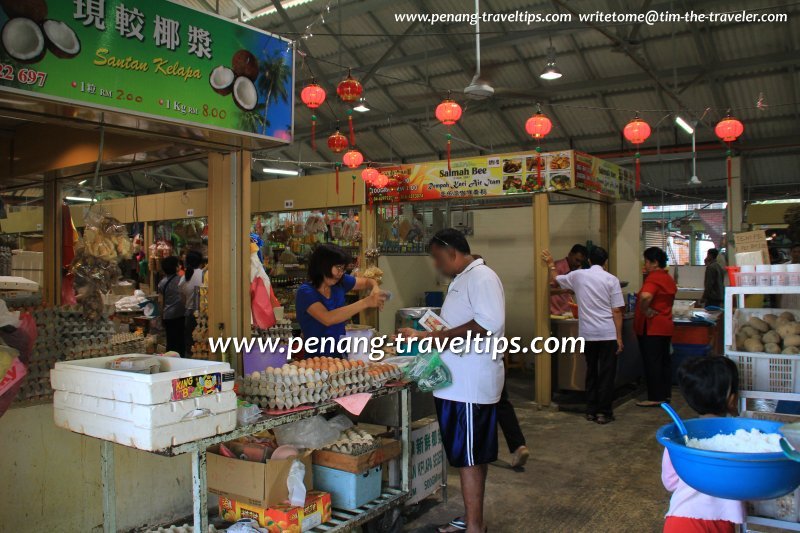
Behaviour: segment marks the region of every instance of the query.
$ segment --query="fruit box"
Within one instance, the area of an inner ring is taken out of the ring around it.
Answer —
[[[263,508],[273,507],[284,502],[288,499],[287,479],[293,459],[269,460],[265,463],[235,459],[219,455],[219,447],[208,448],[207,459],[207,482],[209,492],[251,506]],[[299,457],[305,466],[304,484],[307,490],[312,490],[312,468],[310,452]]]
[[[298,533],[309,530],[331,520],[332,512],[331,497],[329,493],[318,491],[311,491],[307,493],[305,507],[295,507],[288,505],[278,505],[267,508],[246,504],[223,497],[219,498],[219,507],[220,517],[227,522],[234,522],[242,518],[250,518],[255,520],[270,533]]]
[[[313,463],[316,465],[327,467],[354,473],[361,473],[397,457],[401,454],[402,449],[400,441],[393,439],[381,437],[378,448],[363,454],[357,455],[352,455],[326,450],[316,450],[313,454]]]

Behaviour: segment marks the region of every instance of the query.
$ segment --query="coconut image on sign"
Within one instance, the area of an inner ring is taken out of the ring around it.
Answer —
[[[258,74],[258,60],[252,53],[246,50],[240,50],[233,54],[230,67],[220,65],[214,68],[209,75],[209,83],[213,90],[222,96],[226,96],[232,93],[235,104],[244,111],[252,111],[256,107],[258,100],[258,94],[255,84]]]
[[[42,60],[48,50],[59,58],[72,58],[78,55],[81,49],[80,41],[75,32],[68,25],[61,21],[47,19],[48,9],[45,0],[0,0],[0,5],[7,15],[9,19],[0,31],[0,43],[7,54],[13,59],[21,63],[35,63]]]

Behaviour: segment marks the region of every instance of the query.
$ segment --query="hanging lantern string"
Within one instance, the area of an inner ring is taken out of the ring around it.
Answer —
[[[602,111],[609,111],[628,114],[638,112],[642,115],[647,114],[674,114],[676,109],[658,108],[634,108],[588,105],[563,103],[551,101],[540,105],[544,107]],[[455,89],[436,85],[413,79],[394,76],[377,71],[372,73],[373,78],[382,79],[422,87],[436,93],[461,92],[462,88]],[[735,113],[750,110],[756,110],[763,111],[764,105],[756,102],[751,106],[743,106],[735,107],[725,106],[721,107],[707,106],[696,109],[684,109],[688,113],[699,116],[712,111],[722,116],[728,112]],[[357,67],[322,58],[314,58],[317,63],[328,65],[338,70],[346,70],[350,69],[355,73],[366,73],[370,71],[370,66]],[[515,101],[535,103],[539,102],[540,96],[508,95],[496,94],[491,98],[511,102]],[[769,109],[785,107],[791,107],[800,105],[800,100],[780,103],[769,103]],[[520,91],[525,90],[521,86]]]
[[[316,26],[325,24],[325,20],[326,16],[330,16],[331,11],[336,5],[334,0],[330,0],[320,12],[315,19],[306,26],[304,32],[295,38],[289,41],[287,48],[287,52],[290,51],[291,47],[301,40],[307,40],[314,37],[313,31]]]

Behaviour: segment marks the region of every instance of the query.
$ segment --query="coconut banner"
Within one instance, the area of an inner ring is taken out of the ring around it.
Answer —
[[[293,50],[289,42],[281,38],[212,14],[204,13],[163,0],[0,0],[0,90],[33,94],[44,99],[124,112],[169,121],[289,141],[292,130],[293,112]]]

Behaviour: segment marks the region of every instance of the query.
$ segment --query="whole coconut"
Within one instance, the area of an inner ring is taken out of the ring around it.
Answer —
[[[248,78],[252,81],[256,80],[258,76],[258,61],[254,54],[253,54],[247,50],[242,49],[233,54],[231,68],[236,76],[244,76]]]
[[[48,11],[46,0],[0,0],[0,5],[10,19],[21,17],[28,18],[39,24],[43,23],[47,17]]]

